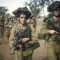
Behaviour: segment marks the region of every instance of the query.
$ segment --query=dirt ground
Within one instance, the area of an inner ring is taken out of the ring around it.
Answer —
[[[0,60],[15,60],[14,57],[14,55],[10,55],[10,50],[9,41],[7,39],[5,34],[4,33],[4,38],[0,38]],[[38,39],[39,43],[40,43],[40,47],[35,50],[33,54],[33,59],[31,60],[48,60],[47,56],[47,52],[45,40]],[[43,18],[39,18],[41,19],[37,19],[37,26],[36,30],[37,34],[37,36],[40,31],[41,25],[42,27],[42,22]]]

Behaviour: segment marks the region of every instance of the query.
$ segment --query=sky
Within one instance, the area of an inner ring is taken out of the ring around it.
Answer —
[[[24,7],[24,4],[26,1],[29,2],[29,0],[0,0],[0,6],[5,6],[8,10],[8,12],[6,12],[12,14],[13,11],[19,7]],[[42,11],[41,13],[41,16],[46,15],[48,14],[47,10],[47,6],[45,6],[44,11],[44,15]]]
[[[4,7],[8,8],[8,12],[12,14],[13,11],[19,7],[24,7],[24,2],[28,1],[26,0],[0,0],[0,6],[6,6]]]

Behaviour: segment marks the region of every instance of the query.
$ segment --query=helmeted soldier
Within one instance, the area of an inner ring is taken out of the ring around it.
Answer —
[[[36,36],[35,29],[31,26],[26,23],[27,20],[31,15],[30,11],[26,8],[28,7],[24,7],[22,8],[18,8],[15,12],[14,10],[13,14],[18,16],[20,21],[20,23],[16,26],[12,28],[9,40],[9,43],[12,48],[13,44],[12,46],[13,43],[15,38],[15,36],[14,36],[17,31],[20,30],[19,34],[20,33],[21,33],[28,27],[30,28],[26,29],[31,31],[30,35],[31,33],[31,35],[30,39],[29,37],[25,37],[21,38],[21,40],[22,44],[19,44],[18,46],[19,50],[15,50],[15,60],[32,60],[32,57],[34,49],[33,46],[34,48],[33,44],[34,45],[36,41],[37,43],[37,37]],[[24,47],[21,45],[24,44],[25,48],[24,50]],[[26,32],[27,32],[27,31],[26,30]],[[29,35],[29,34],[28,33],[28,35]],[[25,36],[25,35],[24,34],[24,36]],[[20,41],[20,40],[19,39],[19,41]],[[30,48],[27,48],[28,47]]]
[[[29,21],[29,25],[30,23],[35,29],[36,25],[36,22],[34,14],[33,16],[32,14]]]
[[[10,32],[11,28],[12,30],[12,17],[8,17],[8,18],[5,24],[6,35],[9,40]]]
[[[16,26],[17,20],[16,22],[16,17],[14,16],[12,16],[12,22],[11,26],[13,27]]]
[[[44,22],[40,31],[41,34],[46,34],[47,45],[47,49],[48,55],[49,60],[60,60],[60,2],[58,1],[53,2],[51,5],[48,6],[48,11],[52,13],[52,15],[46,20]]]
[[[17,23],[15,24],[19,24],[20,23],[19,18],[20,17],[16,17]]]

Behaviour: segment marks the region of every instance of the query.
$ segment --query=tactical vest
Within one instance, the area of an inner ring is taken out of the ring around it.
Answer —
[[[47,23],[47,27],[49,30],[55,30],[56,31],[57,30],[57,32],[59,32],[59,34],[53,34],[52,36],[51,34],[47,34],[45,39],[49,41],[56,41],[56,42],[59,42],[60,41],[60,20],[57,21],[52,20],[51,18],[50,19],[49,18]],[[59,27],[59,29],[57,29]],[[59,30],[59,31],[58,31]]]

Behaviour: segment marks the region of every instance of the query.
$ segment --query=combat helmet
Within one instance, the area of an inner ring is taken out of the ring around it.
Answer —
[[[47,7],[48,12],[51,12],[57,9],[59,9],[60,11],[60,2],[58,1],[53,2],[52,4]]]
[[[26,14],[28,20],[29,17],[30,19],[31,13],[30,11],[29,11],[27,7],[22,7],[24,8],[19,8],[12,12],[16,17],[19,17],[21,13]]]

